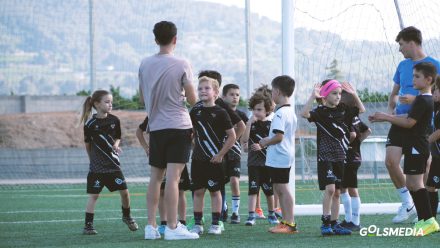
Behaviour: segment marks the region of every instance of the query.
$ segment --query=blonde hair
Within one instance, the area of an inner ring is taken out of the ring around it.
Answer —
[[[94,104],[101,101],[102,98],[107,95],[111,95],[109,94],[111,93],[105,90],[97,90],[91,95],[93,96],[88,96],[83,104],[82,112],[80,120],[80,123],[86,123],[90,116],[92,111],[92,108],[95,108]]]
[[[220,87],[219,84],[219,82],[215,79],[205,76],[199,78],[199,84],[203,82],[207,82],[211,83],[212,86],[214,90],[216,90],[218,92]]]

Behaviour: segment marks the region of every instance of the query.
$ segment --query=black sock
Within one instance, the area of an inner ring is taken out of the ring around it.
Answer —
[[[337,224],[337,220],[331,220],[330,222],[331,226],[333,226]]]
[[[269,216],[274,216],[274,211],[270,211],[269,209],[268,214],[269,212]]]
[[[321,219],[323,224],[326,225],[330,225],[330,220],[331,216],[329,215],[322,215]]]
[[[161,221],[161,225],[166,226],[167,225],[167,221]]]
[[[124,217],[130,217],[130,207],[126,208],[125,209],[122,205],[122,212]]]
[[[179,221],[182,225],[186,225],[186,220],[179,220]]]
[[[413,192],[413,198],[415,206],[417,211],[419,221],[420,220],[427,220],[431,218],[432,214],[428,192],[425,187],[415,192]]]
[[[432,214],[432,215],[435,219],[436,217],[438,206],[439,199],[438,192],[428,192],[430,201],[431,208]]]
[[[219,225],[220,213],[221,212],[212,212],[212,225]]]
[[[201,225],[201,221],[203,216],[203,212],[194,212],[194,217],[196,226],[197,225]]]
[[[93,223],[94,215],[94,213],[90,213],[86,212],[85,219],[85,224],[92,223]]]

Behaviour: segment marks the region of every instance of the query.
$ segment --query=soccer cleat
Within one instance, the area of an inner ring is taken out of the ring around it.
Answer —
[[[147,225],[145,228],[145,234],[144,238],[147,240],[149,240],[160,239],[161,237],[160,233],[158,232],[157,228],[155,228],[151,225]]]
[[[93,223],[90,222],[86,224],[83,230],[83,234],[86,235],[94,235],[98,233],[93,226]]]
[[[167,240],[181,240],[194,239],[198,239],[199,237],[200,236],[196,233],[191,232],[187,230],[186,226],[182,225],[179,221],[177,224],[177,226],[174,230],[169,228],[167,225],[165,228],[164,239]]]
[[[278,219],[282,219],[282,212],[281,208],[275,208],[274,211],[275,214]]]
[[[274,227],[269,229],[269,232],[273,233],[288,234],[293,234],[298,232],[295,224],[292,226],[290,226],[286,224],[280,223]]]
[[[190,231],[190,232],[195,233],[199,235],[202,235],[204,231],[204,230],[203,226],[199,225],[194,225]]]
[[[358,231],[362,228],[361,227],[360,225],[356,225],[352,222],[347,222],[344,220],[341,224],[340,222],[340,226],[353,232],[354,231]]]
[[[195,224],[195,220],[193,216],[187,223],[187,225],[186,225],[188,230],[191,230],[194,226]],[[201,225],[204,225],[204,217],[202,217],[201,221]]]
[[[211,225],[208,231],[208,234],[211,234],[220,235],[222,232],[220,225]]]
[[[392,219],[393,224],[394,223],[401,223],[406,221],[406,220],[414,218],[417,214],[416,210],[414,205],[413,205],[409,207],[407,205],[403,204],[399,207],[397,215]]]
[[[249,216],[245,223],[246,226],[254,226],[256,223],[256,219],[255,217],[251,217]]]
[[[338,223],[335,223],[337,224],[331,226],[331,228],[332,228],[335,235],[351,235],[352,233],[352,231],[348,229],[343,227]]]
[[[129,230],[134,231],[138,230],[138,225],[135,220],[131,217],[124,217],[123,216],[122,221],[128,226]]]
[[[234,213],[232,213],[230,220],[231,218],[231,224],[239,224],[240,222],[240,216],[238,214]]]
[[[228,216],[228,208],[225,209],[225,210],[221,212],[220,220],[224,222],[227,222]]]
[[[269,223],[272,224],[278,224],[280,223],[278,219],[277,220],[276,216],[272,215],[271,217],[269,214],[268,218],[267,218]]]
[[[219,221],[219,225],[220,227],[222,232],[225,231],[224,222],[223,221]]]
[[[417,230],[422,229],[423,231],[423,236],[425,236],[438,231],[440,230],[439,224],[436,221],[434,217],[431,217],[431,218],[427,220],[420,223],[422,221],[417,222],[414,228],[416,229],[416,234],[418,234]]]
[[[256,208],[255,210],[256,218],[259,219],[264,219],[267,217],[265,217],[262,209],[260,208]]]
[[[162,235],[164,235],[166,225],[160,225],[158,228],[158,232]]]
[[[331,225],[322,224],[321,229],[321,234],[324,236],[334,235],[335,234],[331,226]]]

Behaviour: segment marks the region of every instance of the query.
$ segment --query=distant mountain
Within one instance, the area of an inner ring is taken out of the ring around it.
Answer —
[[[178,30],[178,46],[175,54],[185,57],[192,63],[195,74],[202,69],[217,69],[223,74],[225,83],[236,83],[246,90],[245,22],[243,9],[198,1],[146,0],[130,0],[124,1],[100,0],[94,2],[94,30],[96,73],[96,85],[100,88],[107,88],[111,85],[120,86],[123,95],[133,95],[137,89],[137,77],[138,65],[142,58],[157,52],[152,30],[154,23],[163,20],[170,20],[176,23]],[[0,95],[19,94],[74,94],[80,90],[89,88],[89,8],[87,0],[9,0],[0,2]],[[297,96],[302,97],[304,92],[308,92],[310,84],[325,78],[331,61],[337,59],[342,73],[346,78],[372,90],[389,90],[392,76],[397,62],[401,57],[397,52],[397,46],[383,42],[359,41],[344,41],[336,34],[299,28],[295,30],[296,66]],[[253,13],[252,17],[253,35],[253,69],[255,86],[264,83],[270,83],[271,79],[281,73],[281,24]]]

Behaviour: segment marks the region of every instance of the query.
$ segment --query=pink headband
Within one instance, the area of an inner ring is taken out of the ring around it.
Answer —
[[[342,87],[340,83],[336,80],[331,80],[326,83],[326,84],[321,87],[320,91],[320,95],[323,97],[327,97],[330,92],[337,88]]]

